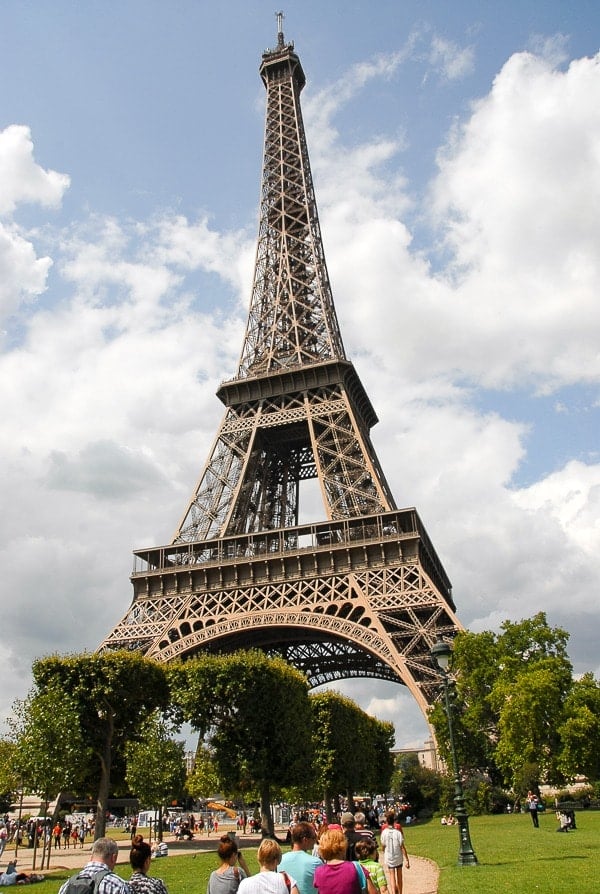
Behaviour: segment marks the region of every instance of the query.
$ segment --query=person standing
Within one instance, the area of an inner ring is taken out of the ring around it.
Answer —
[[[103,875],[96,889],[96,894],[133,894],[132,887],[114,872],[118,857],[118,845],[114,839],[104,837],[96,840],[93,844],[91,852],[91,859],[82,869],[78,876],[85,878],[92,878],[101,871]],[[69,879],[59,888],[59,894],[68,894]]]
[[[527,798],[527,805],[532,821],[534,827],[539,829],[538,803],[539,804],[537,796],[531,791],[528,791]]]
[[[347,842],[346,837],[341,829],[330,829],[319,838],[321,857],[326,862],[315,870],[314,886],[320,894],[375,894],[375,889],[369,875],[357,861],[350,861],[346,859]]]
[[[410,864],[404,841],[403,832],[395,826],[396,820],[394,811],[390,811],[386,816],[387,826],[381,831],[381,844],[383,851],[383,861],[387,879],[389,894],[402,894],[403,881],[402,877],[403,865],[409,870]]]
[[[272,839],[264,838],[257,851],[257,858],[260,870],[255,876],[241,880],[239,887],[239,894],[299,894],[295,880],[285,873],[276,871],[282,856],[282,852],[278,843]]]
[[[365,830],[362,824],[360,830],[356,830],[356,822],[355,817],[351,812],[347,811],[342,813],[340,821],[347,843],[346,860],[352,861],[356,860],[355,846],[356,842],[366,838],[374,841],[374,838],[370,830]],[[359,814],[361,815],[364,824],[364,814]]]
[[[151,877],[147,875],[151,862],[152,854],[152,850],[149,844],[143,840],[142,835],[136,834],[132,840],[132,844],[130,854],[130,864],[134,872],[130,879],[129,883],[135,894],[169,894],[163,880],[155,877]]]
[[[234,837],[223,835],[221,839],[217,851],[220,861],[220,866],[210,874],[207,890],[207,894],[236,894],[241,881],[251,874]]]
[[[278,867],[279,872],[286,872],[295,879],[300,894],[314,894],[314,876],[316,868],[323,863],[318,857],[312,855],[312,851],[317,839],[315,830],[309,822],[301,821],[296,823],[291,831],[292,849],[284,854]]]
[[[0,855],[1,857],[5,849],[8,837],[8,832],[5,824],[0,829]]]

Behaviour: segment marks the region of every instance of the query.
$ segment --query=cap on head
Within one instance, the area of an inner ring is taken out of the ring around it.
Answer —
[[[343,827],[350,826],[355,826],[355,819],[353,814],[349,812],[343,812],[341,818],[341,824]]]

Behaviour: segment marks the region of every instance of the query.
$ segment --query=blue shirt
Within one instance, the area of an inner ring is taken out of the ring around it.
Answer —
[[[316,868],[322,864],[321,860],[302,850],[285,852],[278,867],[278,871],[284,871],[290,875],[296,882],[300,894],[315,894],[314,881],[314,873]]]

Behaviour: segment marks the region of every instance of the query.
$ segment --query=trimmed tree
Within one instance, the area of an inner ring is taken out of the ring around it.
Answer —
[[[104,837],[111,784],[111,771],[117,761],[124,765],[124,754],[126,743],[140,739],[144,722],[157,710],[165,710],[169,703],[169,689],[164,666],[135,652],[116,651],[63,657],[55,656],[34,661],[33,676],[39,692],[50,686],[69,696],[74,703],[82,738],[91,755],[89,765],[90,783],[97,785],[97,802],[95,838]]]
[[[311,718],[307,681],[301,673],[278,658],[270,658],[259,650],[222,655],[201,655],[169,669],[173,697],[183,716],[204,738],[208,737],[218,775],[225,790],[237,791],[245,787],[255,788],[260,792],[262,834],[274,835],[274,824],[270,807],[272,791],[308,782],[311,768]]]

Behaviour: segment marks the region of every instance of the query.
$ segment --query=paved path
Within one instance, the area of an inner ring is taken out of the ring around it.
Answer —
[[[410,856],[410,868],[403,871],[403,894],[437,894],[439,873],[437,865],[431,861],[415,856]],[[49,871],[63,870],[74,871],[80,868],[90,859],[91,842],[87,841],[82,848],[75,848],[52,850]],[[168,845],[170,855],[192,854],[217,850],[219,835],[197,837],[191,841],[175,841],[168,835],[164,838]],[[23,846],[18,853],[18,871],[30,871],[32,867],[33,850]],[[130,845],[129,840],[117,841],[119,848],[119,864],[127,864]],[[256,835],[239,836],[242,848],[257,848],[260,842],[260,837]],[[40,872],[41,852],[38,852],[36,862],[36,871]],[[12,859],[13,850],[6,850],[3,860]]]

